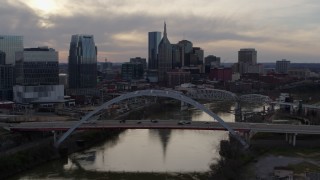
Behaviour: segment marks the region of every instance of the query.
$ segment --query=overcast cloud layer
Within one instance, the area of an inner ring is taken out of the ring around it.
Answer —
[[[163,20],[167,22],[168,37],[172,44],[184,39],[192,41],[194,45],[203,48],[206,55],[212,54],[221,57],[223,62],[237,62],[237,51],[241,48],[253,47],[258,51],[258,62],[274,62],[280,59],[287,59],[293,62],[320,62],[320,15],[320,0],[270,0],[266,1],[248,0],[199,0],[195,1],[187,0],[1,0],[0,13],[0,34],[7,35],[24,35],[24,47],[34,47],[46,45],[59,51],[61,62],[67,62],[69,45],[72,34],[93,34],[98,48],[98,59],[103,62],[106,56],[108,61],[117,62],[128,61],[130,57],[140,56],[147,58],[147,32],[152,31],[163,31]]]

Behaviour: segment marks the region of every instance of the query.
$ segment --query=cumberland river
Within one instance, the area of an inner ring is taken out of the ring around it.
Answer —
[[[13,179],[74,179],[75,175],[77,179],[86,179],[89,177],[95,179],[99,179],[101,173],[109,173],[111,172],[124,174],[132,172],[141,172],[174,173],[205,172],[209,171],[210,164],[216,163],[220,156],[218,150],[220,141],[228,138],[228,133],[223,131],[178,130],[126,130],[116,139],[111,141],[107,141],[96,147],[77,153],[71,154],[66,161],[59,160],[51,162],[22,174]],[[164,112],[154,114],[146,119],[166,119],[187,120],[198,121],[213,120],[205,113],[195,109],[191,109],[184,111],[180,111],[179,107],[175,108],[170,107]],[[232,122],[236,119],[233,114],[234,107],[233,104],[223,103],[209,103],[205,105],[227,122]],[[244,108],[244,110],[257,110],[257,108]],[[112,177],[105,177],[101,179],[112,179]]]

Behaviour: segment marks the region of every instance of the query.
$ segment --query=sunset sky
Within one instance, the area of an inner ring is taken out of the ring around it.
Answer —
[[[60,62],[67,62],[70,39],[73,34],[93,34],[98,48],[98,60],[103,62],[106,56],[108,61],[117,62],[128,61],[130,57],[138,56],[147,58],[147,35],[149,31],[163,31],[163,23],[165,20],[167,24],[168,38],[172,44],[184,39],[190,40],[195,46],[203,48],[205,52],[205,56],[211,54],[221,57],[222,62],[237,62],[237,53],[240,48],[256,48],[258,55],[258,62],[274,62],[280,59],[287,59],[293,62],[320,62],[320,0],[271,0],[265,1],[251,0],[132,0],[1,0],[0,13],[0,35],[24,35],[24,47],[49,46],[59,51]]]

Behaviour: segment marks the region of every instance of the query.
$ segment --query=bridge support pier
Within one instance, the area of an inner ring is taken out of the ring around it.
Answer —
[[[247,143],[248,144],[250,144],[250,141],[252,137],[255,133],[252,131],[245,131],[247,132],[243,132],[242,135],[244,139]]]
[[[288,139],[288,143],[291,144],[292,144],[292,135],[291,134],[287,135],[289,136]]]
[[[57,136],[56,131],[52,131],[53,135],[54,144],[56,144],[57,140]]]
[[[293,105],[290,105],[290,114],[293,114],[294,113],[294,109]]]
[[[181,111],[184,110],[188,109],[188,104],[182,101],[181,102],[181,108],[180,109]]]
[[[287,134],[286,132],[286,140],[289,144],[293,144],[291,145],[295,147],[296,145],[296,138],[297,134],[296,133],[292,134]]]
[[[244,132],[244,137],[247,143],[250,144],[250,137],[251,139],[250,135],[250,131],[248,132]]]
[[[271,104],[271,111],[273,112],[275,109],[275,105],[273,104]]]
[[[59,138],[59,134],[61,134],[57,131],[52,131],[53,135],[54,144],[56,144],[56,142],[57,142]]]
[[[292,144],[295,148],[296,145],[296,133],[292,135]]]

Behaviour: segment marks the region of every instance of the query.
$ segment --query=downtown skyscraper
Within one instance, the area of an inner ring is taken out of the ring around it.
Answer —
[[[17,58],[17,56],[21,55],[23,52],[23,36],[22,36],[0,35],[0,75],[1,73],[0,82],[0,101],[3,100],[12,100],[13,96],[13,86],[15,82],[15,75],[14,68]]]
[[[164,23],[164,34],[162,39],[160,42],[158,51],[159,49],[158,58],[158,78],[159,82],[166,82],[167,78],[167,72],[171,70],[172,70],[172,46],[167,36],[166,25],[166,23]]]
[[[15,65],[16,57],[16,53],[22,53],[23,51],[23,36],[18,36],[4,35],[0,35],[0,50],[4,52],[6,56],[6,64],[8,64]]]
[[[240,74],[251,73],[261,73],[262,71],[262,66],[261,64],[257,64],[257,51],[253,48],[243,48],[238,51],[238,61],[237,66],[238,71]]]
[[[161,38],[161,32],[149,32],[148,35],[148,68],[151,69],[158,69],[158,60],[157,56],[158,52],[158,48]]]
[[[257,51],[253,48],[243,48],[242,50],[241,48],[239,52],[238,50],[238,63],[247,63],[251,65],[253,65],[257,64]]]
[[[72,89],[91,88],[95,88],[97,84],[97,48],[95,44],[93,35],[82,35],[76,34],[78,35],[72,35],[70,46],[68,62],[68,67],[69,75],[68,79],[69,83],[69,88]]]

